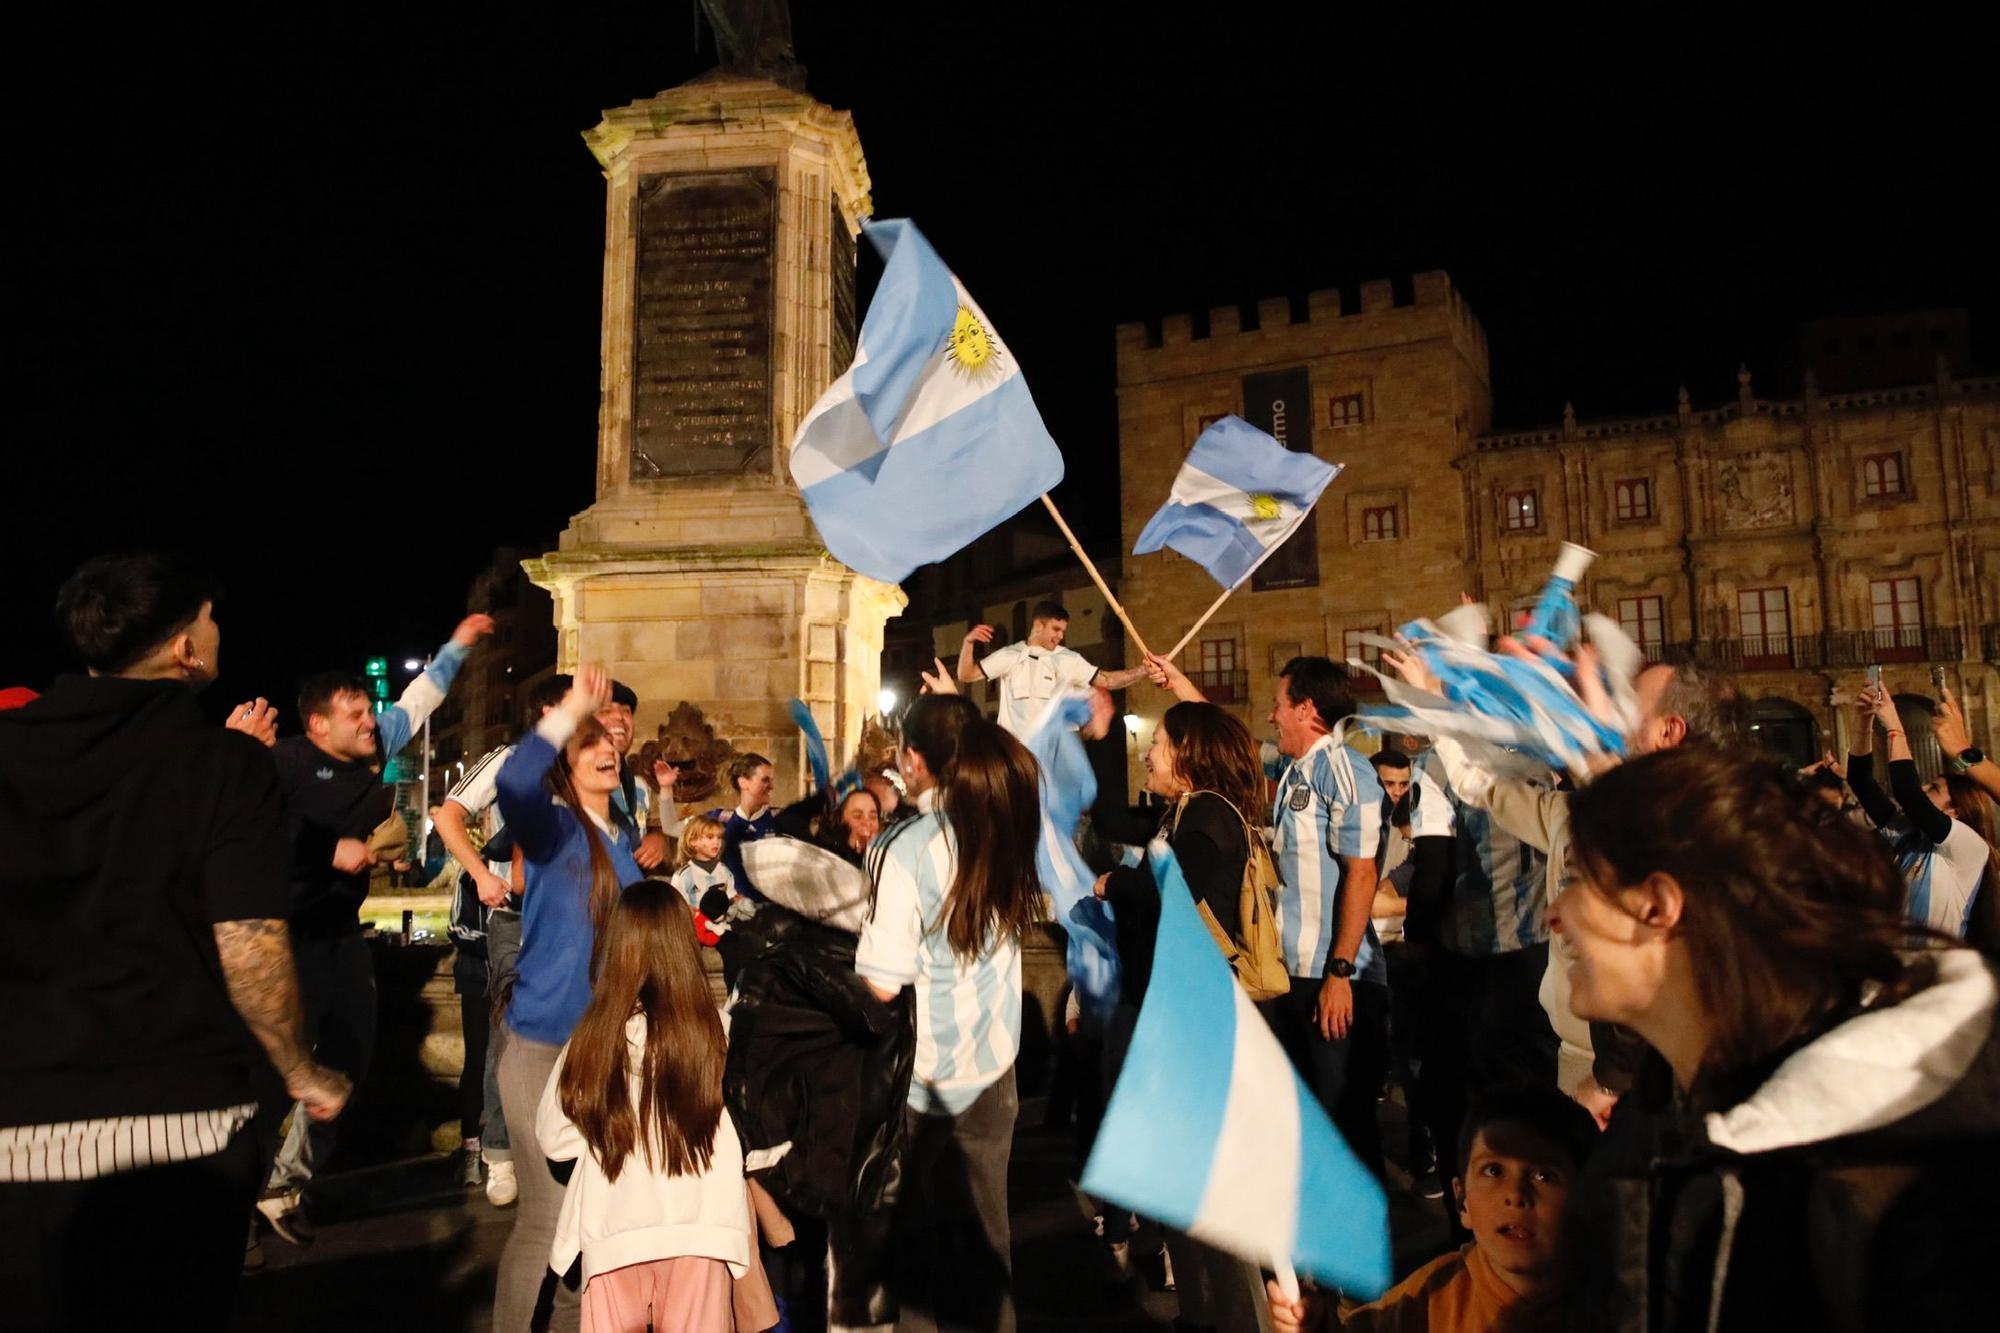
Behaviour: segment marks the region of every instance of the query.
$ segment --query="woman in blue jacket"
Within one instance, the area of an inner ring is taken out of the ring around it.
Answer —
[[[611,813],[612,796],[621,782],[620,758],[596,716],[610,696],[610,678],[601,666],[584,665],[567,694],[516,747],[497,777],[497,801],[524,860],[523,938],[510,991],[499,999],[503,1010],[498,1079],[504,1116],[514,1142],[534,1144],[536,1109],[564,1044],[589,1003],[598,942],[623,885],[644,878]],[[545,1163],[523,1161],[519,1165],[519,1211],[499,1265],[493,1327],[506,1333],[528,1329],[548,1271],[548,1259],[564,1191]],[[578,1295],[557,1283],[551,1329],[576,1330],[579,1320]]]

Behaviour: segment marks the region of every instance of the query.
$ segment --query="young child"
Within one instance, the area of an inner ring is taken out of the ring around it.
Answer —
[[[588,1008],[562,1051],[539,1105],[536,1128],[541,1151],[551,1160],[574,1160],[550,1255],[550,1267],[563,1274],[582,1256],[582,1332],[728,1333],[732,1326],[732,1279],[743,1277],[753,1263],[753,1235],[740,1141],[722,1102],[725,1027],[710,994],[688,914],[668,883],[641,881],[625,887],[605,928],[600,970]]]
[[[725,834],[724,823],[704,814],[690,817],[682,829],[676,869],[671,882],[695,913],[696,934],[701,944],[714,948],[735,918],[727,909],[739,900],[732,871],[722,862]],[[710,896],[718,892],[726,896],[721,901]],[[722,911],[704,910],[719,907]]]
[[[1473,1233],[1473,1243],[1426,1264],[1376,1302],[1350,1310],[1337,1324],[1328,1320],[1323,1297],[1311,1292],[1298,1302],[1286,1301],[1274,1282],[1267,1286],[1274,1333],[1337,1327],[1350,1333],[1475,1333],[1501,1328],[1518,1333],[1559,1327],[1565,1275],[1561,1265],[1562,1224],[1568,1193],[1599,1131],[1590,1113],[1557,1089],[1525,1086],[1496,1089],[1482,1096],[1470,1111],[1461,1133],[1460,1158],[1466,1174],[1451,1182],[1461,1223]]]

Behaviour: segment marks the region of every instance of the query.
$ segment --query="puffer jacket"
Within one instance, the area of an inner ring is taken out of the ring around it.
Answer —
[[[775,904],[768,904],[730,934],[748,954],[735,986],[724,1092],[754,1177],[788,1210],[826,1219],[834,1261],[833,1315],[838,1324],[865,1325],[892,1321],[896,1314],[886,1286],[889,1228],[899,1188],[904,1115],[914,1060],[915,1032],[910,994],[884,1004],[854,971],[855,936],[808,920]],[[779,1148],[784,1152],[773,1165],[762,1165]]]
[[[1676,1102],[1668,1069],[1657,1057],[1617,1110],[1572,1199],[1566,1225],[1584,1290],[1570,1306],[1573,1327],[1597,1333],[1690,1333],[1697,1330],[1954,1330],[1995,1327],[1994,1275],[2000,1272],[2000,1231],[1992,1212],[2000,1191],[2000,986],[1990,965],[1969,949],[1941,951],[1935,981],[1896,1005],[1859,1012],[1782,1058],[1749,1096],[1722,1111],[1696,1116]]]

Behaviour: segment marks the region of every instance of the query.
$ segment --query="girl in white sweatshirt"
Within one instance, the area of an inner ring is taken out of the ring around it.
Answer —
[[[624,888],[607,926],[591,1002],[558,1060],[539,1107],[536,1134],[550,1160],[575,1160],[550,1257],[551,1268],[563,1274],[582,1256],[582,1332],[728,1333],[732,1326],[731,1283],[752,1261],[754,1246],[740,1142],[722,1102],[726,1034],[707,985],[688,906],[667,882],[641,881]]]

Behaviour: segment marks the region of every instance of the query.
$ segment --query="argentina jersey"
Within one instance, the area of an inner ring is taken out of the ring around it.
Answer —
[[[856,951],[855,970],[866,980],[885,990],[915,987],[916,1039],[909,1104],[922,1113],[955,1115],[970,1107],[980,1094],[1011,1070],[1019,1051],[1022,1003],[1021,956],[1017,941],[1006,935],[988,945],[974,960],[963,960],[953,954],[943,922],[946,898],[956,877],[955,848],[949,825],[939,813],[928,810],[882,836],[870,850],[876,879],[875,899]]]
[[[1291,976],[1315,979],[1322,978],[1338,926],[1344,857],[1374,858],[1379,850],[1383,792],[1372,766],[1344,744],[1337,732],[1320,737],[1306,754],[1293,761],[1280,777],[1272,812],[1277,868],[1281,878],[1280,925],[1282,951]],[[1365,932],[1355,960],[1357,978],[1387,985],[1386,966],[1372,922]]]
[[[1545,855],[1500,827],[1486,810],[1460,801],[1450,785],[1442,763],[1433,752],[1425,757],[1423,768],[1455,806],[1456,881],[1438,936],[1443,947],[1463,957],[1485,957],[1519,950],[1548,942]]]
[[[1973,829],[1955,818],[1943,843],[1933,844],[1907,820],[1900,817],[1883,831],[1888,835],[1907,883],[1906,915],[1939,931],[1963,939],[1989,860],[1989,848]]]

